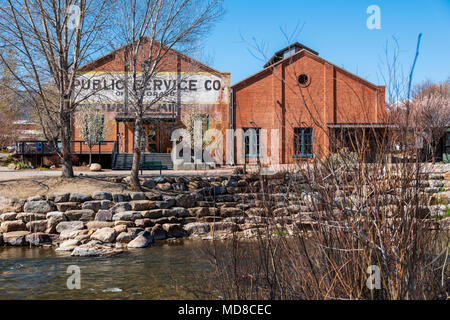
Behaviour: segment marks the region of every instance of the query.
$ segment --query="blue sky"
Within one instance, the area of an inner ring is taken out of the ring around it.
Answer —
[[[341,67],[379,85],[385,84],[379,73],[387,42],[395,35],[400,47],[400,61],[405,69],[409,69],[413,61],[418,34],[423,33],[421,50],[414,78],[416,83],[428,79],[434,81],[442,81],[450,77],[450,0],[418,0],[356,1],[324,0],[317,1],[295,0],[225,0],[227,13],[206,40],[204,53],[206,60],[215,68],[223,72],[231,72],[233,84],[261,70],[264,63],[249,53],[253,37],[260,43],[265,43],[267,55],[271,55],[288,44],[280,31],[280,26],[291,33],[298,24],[303,27],[295,40],[319,52],[320,56]],[[381,30],[368,30],[366,23],[369,16],[366,11],[370,5],[378,5],[381,10]]]

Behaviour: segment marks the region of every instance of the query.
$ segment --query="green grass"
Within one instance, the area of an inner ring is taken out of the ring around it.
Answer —
[[[438,221],[445,220],[443,219],[450,218],[450,206],[448,205],[446,205],[446,213],[444,215],[440,216],[433,216],[435,217],[432,217]]]
[[[283,236],[287,236],[287,232],[285,231],[275,230],[274,233],[276,235]]]

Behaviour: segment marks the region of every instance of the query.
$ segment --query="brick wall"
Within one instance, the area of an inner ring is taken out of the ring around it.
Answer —
[[[232,87],[234,94],[235,128],[255,127],[279,130],[280,159],[281,163],[293,163],[294,145],[294,127],[313,127],[313,152],[320,157],[328,155],[329,145],[328,129],[327,124],[332,123],[383,123],[385,111],[384,106],[385,93],[383,87],[376,86],[334,65],[307,51],[301,51],[290,58],[269,67]],[[301,74],[307,74],[311,83],[305,88],[300,88],[297,77]]]
[[[220,130],[225,137],[225,130],[229,129],[229,108],[228,97],[230,90],[230,73],[221,73],[176,51],[171,51],[163,63],[164,67],[160,72],[176,72],[199,73],[209,73],[220,77],[225,85],[222,89],[220,101],[227,101],[217,104],[200,106],[204,113],[209,114],[210,120],[210,128]],[[104,57],[97,60],[85,66],[82,70],[84,72],[125,72],[125,48],[121,48]],[[122,135],[121,143],[123,152],[132,153],[133,143],[133,123],[119,123],[119,131]],[[116,127],[116,117],[119,112],[111,111],[106,111],[106,118],[111,127],[109,134],[106,140],[116,141],[118,133]],[[190,106],[183,105],[181,109],[181,114],[173,126],[162,124],[161,129],[170,130],[171,127],[178,127],[183,126],[181,121],[189,110]],[[162,132],[161,151],[166,152],[167,148],[171,147],[170,136],[171,132]],[[82,140],[75,127],[73,130],[73,140]],[[142,49],[148,52],[150,46],[144,45]],[[142,65],[139,60],[137,66]]]

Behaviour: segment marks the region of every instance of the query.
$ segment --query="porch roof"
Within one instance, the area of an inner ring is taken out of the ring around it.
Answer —
[[[337,128],[335,129],[343,128],[347,128],[352,129],[352,128],[356,129],[363,128],[374,128],[378,129],[391,128],[396,128],[397,126],[392,124],[380,123],[329,123],[326,125],[330,128]]]
[[[172,115],[164,114],[156,114],[154,115],[148,116],[144,116],[143,120],[145,124],[146,123],[151,123],[159,121],[170,122],[176,122],[177,118],[176,116],[175,119]],[[134,122],[136,118],[130,115],[119,115],[114,119],[118,122]]]

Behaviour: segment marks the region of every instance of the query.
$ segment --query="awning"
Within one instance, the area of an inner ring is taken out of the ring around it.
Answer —
[[[156,115],[146,116],[143,118],[144,123],[150,123],[162,121],[167,122],[175,122],[177,121],[177,117],[175,115],[175,119],[172,115],[164,114],[154,114]],[[117,115],[116,118],[115,118],[117,122],[134,122],[136,118],[130,115]]]

